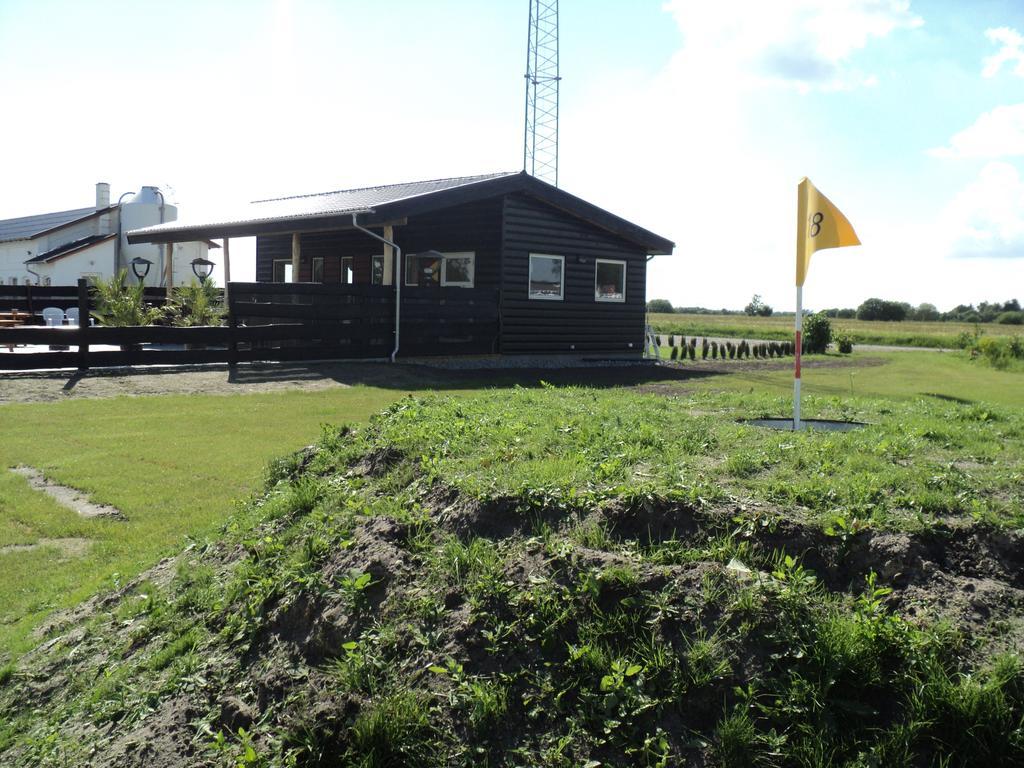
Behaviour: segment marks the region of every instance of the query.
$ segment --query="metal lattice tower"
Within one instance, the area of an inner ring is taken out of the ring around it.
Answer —
[[[530,0],[530,9],[526,79],[526,99],[524,141],[524,170],[534,176],[558,186],[559,62],[558,0]]]

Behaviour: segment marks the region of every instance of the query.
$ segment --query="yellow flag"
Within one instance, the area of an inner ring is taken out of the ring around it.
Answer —
[[[796,286],[803,286],[811,256],[815,251],[832,248],[860,245],[860,241],[848,220],[837,207],[815,188],[813,184],[805,176],[798,185],[798,220],[797,245]]]

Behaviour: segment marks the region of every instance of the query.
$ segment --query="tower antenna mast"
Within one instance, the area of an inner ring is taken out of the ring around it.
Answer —
[[[558,186],[558,157],[559,73],[558,0],[530,0],[530,8],[526,79],[526,94],[524,140],[524,169],[527,173]]]

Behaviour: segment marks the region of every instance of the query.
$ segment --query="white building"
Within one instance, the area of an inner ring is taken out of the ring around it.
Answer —
[[[177,220],[177,208],[166,201],[157,187],[145,186],[137,193],[122,195],[122,200],[111,205],[109,184],[103,182],[96,184],[96,200],[92,207],[0,220],[0,282],[7,284],[73,285],[81,277],[109,278],[126,268],[130,282],[136,282],[129,263],[138,256],[152,262],[145,280],[147,286],[166,286],[168,275],[165,246],[149,244],[128,244],[126,231]],[[196,278],[190,265],[195,258],[208,258],[209,247],[219,247],[210,241],[174,243],[170,278],[174,285],[187,284]]]

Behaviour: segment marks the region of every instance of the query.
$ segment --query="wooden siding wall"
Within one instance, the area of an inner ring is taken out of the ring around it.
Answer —
[[[433,250],[445,252],[475,251],[474,268],[474,285],[476,289],[495,290],[499,288],[500,269],[502,198],[497,197],[410,218],[406,225],[395,228],[395,237],[405,254]],[[446,292],[464,290],[452,287],[441,289]]]
[[[355,283],[370,283],[370,256],[384,253],[382,244],[357,231],[344,230],[329,232],[302,233],[300,237],[302,259],[300,267],[299,282],[311,281],[312,257],[324,257],[324,283],[340,283],[341,277],[340,256],[354,256]],[[273,260],[291,260],[291,234],[261,236],[257,237],[256,260],[256,282],[269,282],[273,281]]]
[[[500,269],[502,198],[496,198],[413,217],[405,224],[394,228],[395,239],[406,254],[435,249],[442,252],[475,251],[475,288],[498,289]],[[301,238],[302,259],[299,277],[300,282],[310,282],[312,257],[324,257],[324,283],[340,283],[340,257],[354,256],[354,278],[356,284],[369,284],[371,280],[371,256],[382,254],[384,249],[382,244],[356,231],[343,230],[323,233],[302,233]],[[291,235],[258,236],[256,254],[256,282],[270,282],[273,278],[273,260],[291,260]]]
[[[500,328],[499,352],[510,354],[554,353],[642,354],[646,293],[646,255],[643,248],[522,194],[513,194],[410,217],[407,223],[395,227],[395,238],[406,254],[434,249],[442,252],[475,251],[475,289],[499,292]],[[384,250],[380,244],[356,231],[302,234],[302,259],[300,282],[310,281],[312,257],[324,257],[324,283],[340,282],[340,256],[354,255],[355,282],[362,285],[370,282],[370,256]],[[528,259],[530,252],[565,256],[565,284],[563,301],[528,299]],[[626,261],[626,302],[596,302],[594,292],[596,258]],[[272,235],[257,238],[257,282],[271,282],[274,259],[291,259],[291,235]],[[442,295],[466,289],[443,288]]]
[[[646,255],[643,249],[525,195],[510,195],[505,198],[504,221],[504,276],[501,299],[502,330],[500,348],[502,353],[595,353],[642,354],[646,297]],[[528,299],[528,273],[530,252],[565,256],[565,282],[563,301]],[[627,261],[625,303],[595,301],[595,258]]]

